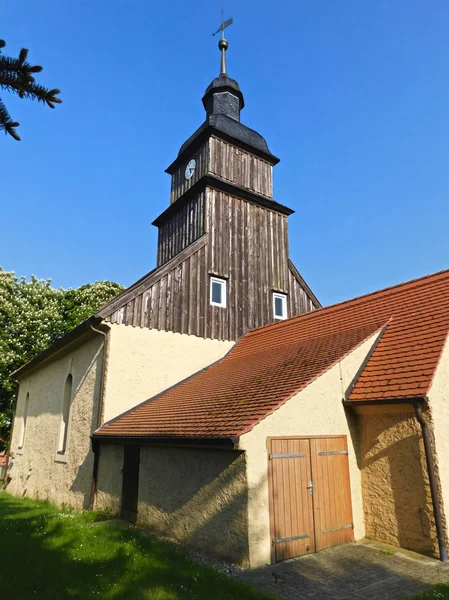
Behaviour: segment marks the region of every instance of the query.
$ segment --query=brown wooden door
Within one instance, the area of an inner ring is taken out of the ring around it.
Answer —
[[[282,438],[269,440],[269,468],[270,512],[273,562],[279,561],[353,541],[353,527],[346,436],[323,438]]]
[[[133,445],[126,445],[124,449],[123,476],[122,485],[122,495],[121,514],[122,518],[131,522],[135,523],[137,519],[138,503],[139,474],[140,456],[140,447]]]
[[[315,551],[313,512],[313,499],[310,486],[311,478],[310,444],[308,439],[272,439],[269,457],[269,464],[272,499],[271,503],[272,511],[272,537],[273,561],[278,561]]]
[[[316,551],[354,541],[353,530],[347,445],[346,437],[310,439],[313,480],[314,484],[314,509],[316,544]]]

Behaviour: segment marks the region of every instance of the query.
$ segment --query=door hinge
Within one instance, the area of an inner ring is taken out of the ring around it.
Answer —
[[[282,458],[297,458],[303,457],[307,456],[303,453],[289,453],[291,454],[285,453],[276,453],[272,454],[269,454],[269,458],[270,460]]]
[[[289,542],[308,538],[310,537],[308,533],[306,534],[302,534],[300,535],[287,538],[280,538],[273,540],[272,541],[272,545],[275,546],[276,544]]]
[[[349,529],[354,528],[353,523],[349,523],[351,524],[348,524],[332,528],[324,529],[322,529],[322,533],[324,534],[331,533],[345,529]]]

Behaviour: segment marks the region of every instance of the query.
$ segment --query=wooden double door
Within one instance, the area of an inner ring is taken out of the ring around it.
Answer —
[[[347,445],[346,436],[333,437],[287,438],[268,438],[268,459],[271,537],[272,541],[272,563],[354,541]]]

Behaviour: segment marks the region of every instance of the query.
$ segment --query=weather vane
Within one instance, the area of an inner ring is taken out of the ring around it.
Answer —
[[[212,34],[214,36],[221,31],[223,35],[219,41],[218,46],[221,52],[221,63],[220,74],[227,74],[226,67],[226,58],[225,53],[228,47],[228,42],[225,38],[224,34],[224,30],[233,23],[233,19],[231,18],[225,21],[224,20],[224,10],[222,10],[222,23],[216,32]]]

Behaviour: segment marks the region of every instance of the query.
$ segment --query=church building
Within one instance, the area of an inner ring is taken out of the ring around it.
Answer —
[[[157,267],[99,309],[97,313],[14,373],[20,384],[7,475],[9,493],[43,499],[81,509],[104,508],[157,534],[252,568],[368,537],[446,559],[449,503],[449,270],[323,308],[289,257],[288,218],[294,211],[273,198],[273,168],[278,162],[262,135],[240,122],[245,99],[238,83],[226,73],[227,40],[222,37],[220,75],[209,84],[202,99],[206,120],[184,143],[167,171],[171,178],[170,203],[153,223],[158,229]]]

